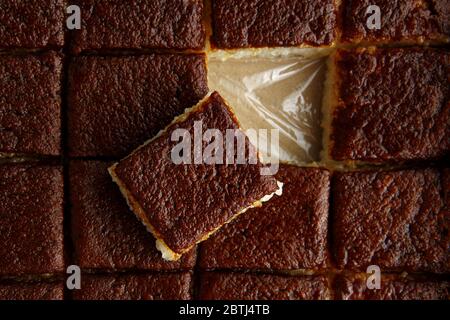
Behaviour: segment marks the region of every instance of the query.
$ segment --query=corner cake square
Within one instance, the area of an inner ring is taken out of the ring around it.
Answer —
[[[15,49],[19,48],[30,49],[38,49],[50,47],[62,47],[64,44],[65,18],[67,5],[66,0],[35,0],[31,1],[15,0],[2,0],[0,4],[0,49]]]
[[[450,182],[450,170],[426,169],[406,170],[346,172],[336,174],[333,183],[333,236],[334,250],[338,267],[342,269],[365,271],[369,265],[378,265],[383,272],[395,271],[445,273],[450,272],[450,259],[449,250],[450,244],[449,227],[449,197],[445,196]]]

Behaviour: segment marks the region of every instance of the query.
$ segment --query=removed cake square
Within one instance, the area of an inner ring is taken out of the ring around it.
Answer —
[[[262,165],[258,158],[257,152],[244,134],[245,159],[242,164],[238,161],[228,161],[221,164],[219,160],[209,164],[205,161],[181,162],[174,161],[173,153],[179,143],[173,136],[184,131],[183,139],[194,137],[199,128],[204,133],[201,144],[206,145],[205,138],[210,129],[214,129],[224,136],[230,128],[234,133],[243,133],[239,129],[239,125],[231,110],[219,94],[215,92],[172,122],[168,127],[124,159],[109,168],[109,172],[121,190],[131,208],[137,216],[157,239],[157,247],[163,254],[163,258],[169,260],[177,260],[197,243],[205,240],[222,226],[251,207],[259,206],[276,193],[281,194],[282,185],[272,176],[261,174]],[[182,157],[191,156],[191,147]],[[218,143],[218,149],[225,148],[225,143]],[[233,147],[235,152],[241,148]],[[198,155],[194,149],[194,158]],[[231,160],[238,160],[236,156]],[[216,136],[214,141],[219,141]]]

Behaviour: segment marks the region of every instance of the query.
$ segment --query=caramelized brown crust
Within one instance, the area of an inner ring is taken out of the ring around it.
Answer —
[[[66,0],[35,0],[31,1],[15,0],[2,0],[0,4],[0,49],[25,48],[29,49],[60,46],[64,45],[64,39],[66,4]]]
[[[63,185],[62,168],[58,167],[22,164],[2,164],[0,168],[0,241],[0,275],[16,276],[25,274],[34,275],[62,272],[64,267],[63,246]]]
[[[74,59],[69,72],[69,154],[74,157],[96,157],[100,156],[123,157],[170,123],[174,117],[180,114],[203,98],[208,91],[207,84],[205,59],[204,55],[146,55],[142,56],[118,57],[82,57]]]
[[[147,48],[154,49],[203,49],[205,41],[205,30],[202,24],[203,8],[203,0],[135,0],[131,1],[115,0],[102,1],[94,0],[78,0],[73,2],[80,6],[83,16],[83,24],[81,30],[74,31],[72,47],[74,52],[78,53],[87,50],[110,49],[143,49]]]
[[[256,274],[232,273],[210,273],[202,273],[200,282],[199,297],[200,300],[326,300],[330,299],[331,293],[329,283],[327,278],[323,276],[287,276]]]
[[[62,283],[12,283],[10,284],[0,284],[0,300],[63,300],[64,296],[64,289]]]
[[[276,197],[260,208],[251,209],[246,213],[222,228],[210,238],[201,244],[200,258],[200,267],[204,269],[273,269],[284,270],[307,269],[319,269],[325,267],[327,263],[327,233],[328,211],[329,181],[329,172],[323,169],[309,168],[301,168],[289,165],[281,165],[275,179],[284,182],[282,197]]]
[[[296,46],[326,46],[332,44],[336,36],[336,16],[337,8],[334,0],[317,0],[313,1],[297,0],[270,0],[266,1],[252,0],[243,1],[239,0],[212,0],[213,35],[212,40],[213,46],[222,49],[257,47]]]
[[[339,276],[336,280],[335,285],[336,289],[335,294],[335,298],[341,300],[448,300],[450,297],[449,293],[450,283],[447,281],[429,281],[405,279],[401,279],[394,277],[382,276],[381,285],[380,289],[368,289],[367,281],[364,277],[344,276]]]
[[[191,289],[192,287],[192,275],[189,273],[168,273],[166,274],[152,274],[130,275],[86,275],[82,277],[81,290],[73,290],[73,298],[76,300],[188,300],[192,299]]]
[[[449,174],[448,170],[424,169],[426,170],[412,170],[380,172],[376,171],[344,173],[336,174],[333,185],[334,241],[336,258],[339,268],[365,271],[368,265],[378,265],[383,272],[391,271],[426,272],[445,273],[450,271],[450,260],[448,248],[450,248],[449,201],[443,197],[445,185],[448,184]]]
[[[245,137],[246,164],[204,164],[194,164],[193,153],[190,153],[192,164],[175,164],[171,158],[171,151],[180,141],[172,141],[172,133],[178,129],[186,129],[194,145],[194,123],[200,121],[203,133],[208,129],[218,129],[225,138],[227,129],[239,129],[238,124],[223,100],[217,93],[213,94],[185,119],[174,123],[159,136],[118,163],[114,170],[115,175],[123,187],[142,209],[144,217],[149,223],[158,237],[173,251],[180,254],[226,223],[242,210],[251,206],[266,195],[271,194],[278,189],[276,180],[270,176],[261,176],[262,166],[258,159],[257,164],[249,164],[250,155],[256,158],[256,151]],[[203,141],[203,151],[207,144]],[[226,145],[221,146],[226,150]]]
[[[178,262],[168,262],[162,259],[160,254],[155,247],[155,239],[136,218],[127,205],[116,186],[112,181],[107,171],[108,166],[112,163],[95,161],[73,161],[70,166],[70,182],[72,229],[77,264],[82,268],[87,269],[117,270],[130,269],[153,270],[187,270],[193,268],[196,260],[196,249],[186,254]]]
[[[425,41],[448,41],[450,36],[450,24],[449,20],[450,12],[450,2],[445,0],[343,0],[343,23],[342,42],[384,43],[401,42],[412,42],[419,43]],[[381,15],[381,28],[378,30],[369,30],[367,27],[367,21],[371,14],[365,14],[370,5],[376,5],[380,7]]]
[[[426,49],[411,48],[413,49],[389,49],[346,51],[338,51],[336,57],[336,80],[337,99],[333,115],[331,138],[331,155],[334,160],[357,160],[369,162],[424,160],[444,157],[450,150],[450,84],[448,75],[450,71],[450,56],[448,52]]]
[[[15,154],[59,155],[61,151],[61,99],[60,95],[61,87],[61,75],[62,63],[60,54],[50,52],[41,55],[7,56],[0,56],[0,153]]]

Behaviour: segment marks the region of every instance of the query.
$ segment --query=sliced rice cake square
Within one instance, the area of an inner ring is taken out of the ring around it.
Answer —
[[[272,47],[315,47],[330,46],[334,44],[337,33],[337,22],[338,0],[268,0],[264,1],[254,0],[243,1],[239,0],[212,0],[212,14],[213,34],[210,42],[214,48],[223,49]]]
[[[63,171],[61,167],[36,164],[17,163],[0,164],[0,243],[0,276],[14,277],[25,276],[35,276],[61,274],[65,268],[63,241],[63,208],[64,194]]]
[[[68,152],[70,157],[99,157],[120,158],[125,156],[170,123],[173,118],[183,113],[185,109],[194,105],[208,93],[205,56],[201,54],[151,54],[132,56],[84,56],[73,59],[69,71],[68,110]]]
[[[81,279],[81,290],[73,290],[73,299],[76,300],[192,300],[192,274],[187,272],[182,273],[140,274],[84,275]]]
[[[0,55],[0,62],[0,156],[37,156],[57,156],[61,154],[61,91],[62,55],[55,52],[46,52],[41,54],[11,55]]]
[[[351,43],[378,45],[385,44],[402,44],[445,43],[450,40],[450,3],[446,0],[343,0],[342,4],[343,16],[342,37],[341,41],[346,44]],[[367,23],[373,23],[377,21],[373,19],[379,13],[373,10],[373,6],[377,6],[380,10],[379,15],[380,28],[369,29]]]
[[[369,48],[346,51],[339,50],[331,57],[329,78],[324,106],[325,119],[324,124],[325,130],[330,132],[325,134],[325,158],[337,161],[372,163],[399,162],[438,159],[445,157],[450,152],[450,80],[448,76],[450,69],[450,52],[424,48],[402,48],[380,49]]]
[[[35,0],[31,1],[15,0],[0,0],[0,49],[36,49],[61,47],[64,45],[65,21],[67,0]]]
[[[273,199],[262,207],[251,209],[246,213],[223,227],[200,246],[200,268],[209,270],[214,269],[271,270],[298,270],[302,269],[319,270],[328,266],[328,240],[327,242],[330,175],[327,170],[318,168],[303,168],[292,165],[282,164],[275,176],[277,180],[283,181],[283,195]]]
[[[72,2],[80,7],[83,20],[81,29],[72,31],[72,52],[79,53],[85,51],[92,51],[118,49],[146,49],[199,50],[203,48],[205,43],[205,30],[202,22],[203,12],[203,0],[144,0],[134,1],[112,0],[105,1],[99,0],[77,0]]]
[[[94,271],[118,271],[141,270],[160,271],[189,270],[193,269],[196,259],[196,248],[186,254],[179,260],[175,262],[164,261],[155,246],[155,239],[136,218],[134,214],[129,209],[125,200],[109,175],[107,169],[111,162],[74,160],[69,164],[72,235],[75,261],[83,270]]]
[[[450,297],[450,283],[447,281],[400,278],[394,275],[382,275],[381,281],[379,289],[369,289],[367,285],[367,278],[363,275],[339,275],[335,281],[335,299],[340,300],[448,300]]]
[[[0,300],[63,300],[64,296],[64,287],[62,283],[38,283],[18,282],[16,283],[8,283],[0,284]]]
[[[407,170],[343,172],[335,174],[332,188],[333,240],[337,265],[341,269],[365,271],[369,265],[378,265],[382,271],[448,273],[450,269],[450,224],[450,206],[448,193],[450,181],[450,171],[446,169],[409,169]]]
[[[291,276],[283,275],[263,274],[211,272],[207,272],[202,274],[200,278],[199,299],[202,300],[330,300],[332,292],[329,281],[326,276]]]

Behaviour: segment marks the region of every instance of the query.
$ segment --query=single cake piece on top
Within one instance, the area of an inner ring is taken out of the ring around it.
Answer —
[[[107,170],[110,162],[76,160],[70,163],[70,188],[72,231],[76,262],[83,269],[118,271],[134,269],[158,271],[177,270],[188,270],[193,269],[196,258],[196,248],[186,254],[179,260],[175,262],[164,261],[155,247],[155,239],[136,218],[134,214],[130,211],[125,200],[112,180]]]
[[[80,290],[74,290],[73,297],[76,300],[188,300],[192,299],[192,274],[187,272],[182,273],[141,274],[95,275],[86,275],[82,277]]]
[[[286,276],[267,274],[226,273],[225,273],[206,272],[201,275],[200,280],[199,299],[202,300],[327,300],[331,299],[331,289],[329,281],[326,276]]]
[[[242,1],[238,0],[212,0],[212,19],[213,25],[212,46],[221,49],[271,47],[285,47],[289,46],[308,47],[330,46],[334,43],[336,35],[337,7],[337,0],[317,0],[313,1],[303,0],[269,0],[265,1],[253,0]]]
[[[450,150],[450,81],[448,75],[450,71],[450,52],[423,48],[410,48],[378,49],[370,48],[347,51],[339,50],[331,58],[328,90],[325,101],[325,129],[331,129],[330,133],[325,135],[327,150],[326,156],[338,161],[357,161],[377,163],[437,159],[444,157]]]
[[[399,44],[448,42],[450,38],[450,5],[449,0],[342,0],[343,15],[342,42],[349,43],[384,44],[401,43]],[[380,28],[369,28],[368,25],[378,21],[375,18],[379,15]],[[374,6],[376,6],[380,9],[379,14],[376,10]]]
[[[342,269],[365,271],[368,266],[377,265],[385,272],[392,271],[448,273],[450,269],[449,246],[450,248],[449,202],[448,189],[450,182],[450,170],[426,169],[415,170],[411,169],[396,171],[369,171],[337,173],[334,178],[332,190],[334,222],[333,220],[334,250],[338,267]]]
[[[172,122],[165,130],[136,150],[129,156],[109,168],[113,180],[117,183],[133,211],[157,239],[157,246],[166,260],[177,260],[197,243],[206,239],[219,228],[249,208],[261,205],[262,201],[267,201],[276,193],[281,194],[282,185],[272,176],[262,175],[263,167],[259,160],[256,150],[242,131],[234,115],[219,94],[215,92]],[[225,138],[231,134],[231,139]]]
[[[292,165],[281,165],[275,179],[283,182],[283,195],[273,199],[262,207],[251,209],[246,213],[222,228],[207,240],[201,244],[200,257],[200,268],[205,269],[232,269],[275,270],[321,269],[327,266],[328,253],[327,242],[327,232],[329,193],[329,172],[323,169],[315,168],[302,168]]]

